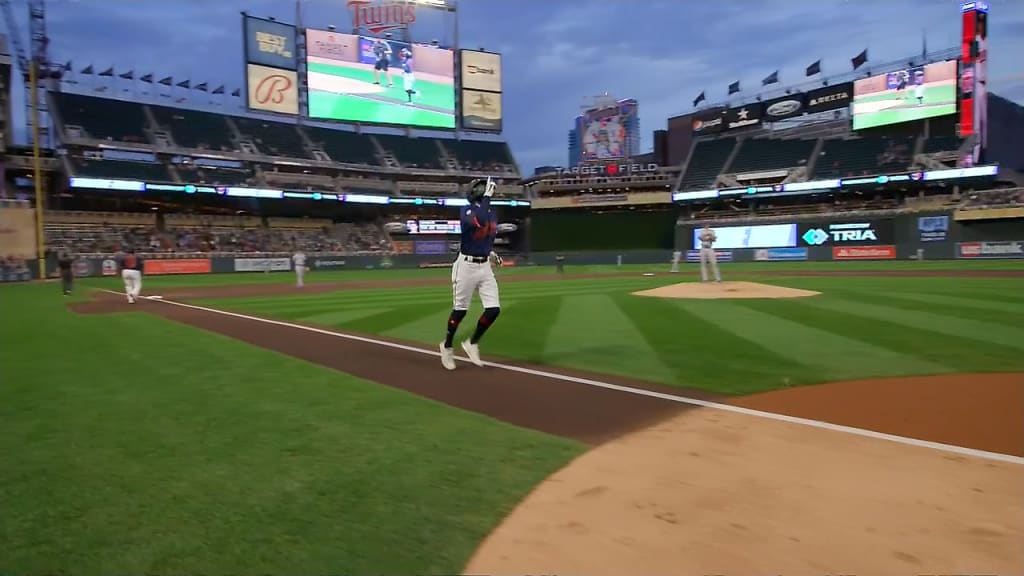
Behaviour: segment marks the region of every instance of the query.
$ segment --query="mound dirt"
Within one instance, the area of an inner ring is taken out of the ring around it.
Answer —
[[[686,282],[632,293],[638,296],[680,299],[762,299],[810,297],[821,294],[818,292],[751,282],[732,281],[728,282]]]

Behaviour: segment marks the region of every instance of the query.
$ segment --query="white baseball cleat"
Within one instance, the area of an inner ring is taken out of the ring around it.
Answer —
[[[127,300],[129,304],[133,304],[135,301],[135,300],[132,296],[128,295]]]
[[[441,356],[441,362],[444,368],[448,370],[456,370],[456,365],[454,357],[453,349],[445,347],[443,342],[439,345]]]
[[[484,365],[480,357],[478,345],[472,343],[468,340],[462,341],[462,348],[469,358],[472,363],[477,366],[483,367]]]

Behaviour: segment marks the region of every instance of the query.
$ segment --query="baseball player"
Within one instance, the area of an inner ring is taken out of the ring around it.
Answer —
[[[293,256],[292,259],[296,276],[297,287],[301,289],[304,285],[304,276],[308,269],[306,265],[307,259],[306,255],[299,249]]]
[[[375,84],[381,85],[380,72],[383,71],[386,77],[388,87],[394,86],[389,68],[390,66],[390,59],[392,55],[392,49],[389,43],[383,39],[377,38],[372,45],[372,50],[375,57],[374,72]]]
[[[721,281],[717,263],[717,256],[713,248],[713,244],[717,241],[717,237],[714,231],[706,224],[702,229],[699,235],[700,249],[700,261],[702,282],[708,282],[707,266],[710,265],[716,283]]]
[[[68,296],[72,293],[74,277],[73,270],[73,260],[70,254],[63,250],[59,252],[57,262],[61,278],[63,292],[64,296]]]
[[[682,259],[682,251],[674,251],[673,253],[670,272],[673,273],[679,273],[679,264]]]
[[[491,264],[501,266],[502,260],[493,250],[497,227],[496,216],[490,205],[490,199],[497,185],[490,178],[473,180],[467,199],[469,204],[460,211],[461,235],[460,251],[452,267],[453,307],[448,320],[445,340],[440,345],[442,366],[450,371],[456,368],[453,351],[453,340],[459,325],[467,314],[474,293],[478,291],[484,310],[470,339],[462,341],[462,348],[472,363],[478,366],[483,366],[479,353],[478,342],[500,314],[500,306],[498,285]]]
[[[120,259],[121,276],[124,282],[127,300],[130,304],[134,304],[140,293],[141,289],[142,273],[143,263],[141,258],[136,255],[133,248],[128,248]]]
[[[415,77],[413,69],[413,53],[409,48],[403,47],[398,54],[402,65],[403,73],[403,88],[407,95],[407,105],[413,105],[413,96],[418,96],[419,92],[415,88]]]

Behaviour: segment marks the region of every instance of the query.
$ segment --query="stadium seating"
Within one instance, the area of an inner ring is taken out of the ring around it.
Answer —
[[[305,148],[305,144],[294,124],[290,124],[275,122],[269,122],[257,119],[234,117],[233,120],[241,133],[251,137],[260,151],[268,155],[285,157],[310,159],[312,158]]]
[[[867,137],[862,138],[826,140],[815,165],[814,177],[821,179],[867,176],[881,173],[905,171],[909,168],[914,145],[914,137]]]
[[[169,182],[173,181],[165,164],[154,162],[141,162],[114,160],[98,160],[75,157],[71,159],[75,176],[82,176],[102,178],[164,182]]]
[[[486,171],[497,170],[504,171],[506,167],[515,166],[506,143],[496,142],[459,140],[450,139],[441,141],[449,156],[455,158],[461,168],[476,171]]]
[[[743,141],[740,148],[729,169],[730,173],[740,173],[797,167],[806,165],[816,144],[815,140],[785,140],[756,138]]]
[[[198,184],[232,186],[242,186],[254,183],[254,175],[252,171],[245,169],[240,169],[212,167],[199,167],[192,165],[177,165],[176,169],[183,182],[191,184]]]
[[[685,174],[682,179],[680,189],[697,189],[711,187],[724,166],[736,144],[736,138],[725,138],[717,140],[708,140],[698,141],[695,145]]]
[[[962,141],[959,137],[952,135],[950,136],[934,136],[926,140],[923,151],[926,154],[934,154],[942,152],[957,151],[961,145]]]
[[[138,143],[148,143],[148,138],[145,131],[146,120],[143,108],[140,104],[110,99],[66,93],[51,92],[55,106],[65,126],[71,125],[80,127],[91,137],[96,139]]]
[[[170,132],[175,143],[181,147],[231,152],[237,151],[237,147],[232,141],[229,128],[222,115],[205,112],[172,108],[160,106],[149,106],[157,122],[160,127]]]
[[[313,143],[321,148],[332,159],[337,162],[368,165],[380,165],[377,155],[377,151],[372,141],[368,136],[354,132],[307,126],[303,128]]]
[[[373,135],[385,150],[390,151],[403,167],[433,169],[441,169],[440,154],[436,139],[430,138],[410,138],[402,136],[383,134]]]

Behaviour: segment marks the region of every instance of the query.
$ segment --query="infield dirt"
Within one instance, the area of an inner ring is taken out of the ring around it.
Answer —
[[[214,332],[517,425],[584,441],[596,447],[541,484],[483,543],[465,571],[479,573],[720,573],[735,572],[896,574],[934,572],[1017,573],[1024,562],[1024,465],[953,453],[692,405],[496,367],[478,368],[462,361],[455,372],[442,371],[434,349],[404,342],[405,350],[280,324],[144,299],[132,307],[119,296],[103,294],[74,308],[93,313],[140,311]],[[609,376],[491,358],[485,358],[518,367],[819,420],[902,436],[1024,456],[1024,374],[964,375],[818,385],[728,400],[698,391]],[[165,298],[184,299],[297,293],[293,286],[267,285],[164,291]],[[369,288],[368,282],[314,286],[316,291]],[[391,287],[445,282],[389,283]]]

